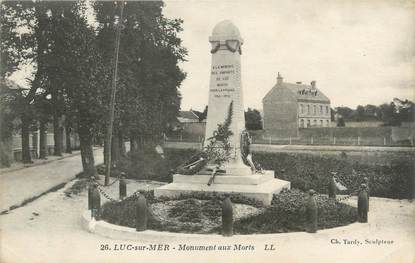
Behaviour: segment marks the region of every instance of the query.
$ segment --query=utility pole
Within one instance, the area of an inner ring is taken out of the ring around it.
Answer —
[[[117,26],[115,47],[114,56],[114,66],[112,83],[111,92],[110,102],[109,117],[107,126],[106,141],[106,153],[105,151],[106,159],[106,164],[105,185],[109,185],[109,181],[111,170],[111,159],[112,141],[113,121],[114,123],[115,99],[117,82],[118,68],[119,49],[121,32],[123,24],[123,16],[124,4],[125,6],[124,0],[116,3],[121,3],[120,8],[120,14],[119,21]]]

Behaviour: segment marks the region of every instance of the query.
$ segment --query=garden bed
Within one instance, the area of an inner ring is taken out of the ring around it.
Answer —
[[[155,199],[152,191],[146,193],[149,210],[149,217],[148,228],[152,230],[173,232],[188,233],[221,234],[221,204],[224,196],[219,195],[211,197],[199,194],[182,196],[177,199]],[[304,192],[297,190],[285,190],[274,196],[271,206],[265,207],[250,199],[237,195],[232,195],[234,214],[234,234],[279,233],[305,231],[306,227],[305,203],[307,196]],[[318,223],[318,229],[332,228],[347,225],[356,221],[357,215],[356,208],[336,201],[323,196],[317,196],[319,218]],[[118,203],[110,202],[103,205],[102,219],[113,224],[135,228],[135,209],[136,199],[129,199]]]

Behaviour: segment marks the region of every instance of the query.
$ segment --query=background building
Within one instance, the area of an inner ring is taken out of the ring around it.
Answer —
[[[292,83],[283,82],[283,78],[278,72],[277,83],[263,98],[263,110],[264,130],[279,137],[285,137],[289,136],[298,137],[298,128],[321,127],[330,127],[331,118],[330,111],[330,99],[322,93],[316,86],[316,81],[312,81],[309,86],[300,82]]]

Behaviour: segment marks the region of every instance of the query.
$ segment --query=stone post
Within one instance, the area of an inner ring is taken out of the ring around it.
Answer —
[[[101,202],[100,195],[97,184],[94,184],[92,189],[91,198],[91,216],[97,221],[99,221],[101,218]]]
[[[366,184],[362,184],[360,190],[358,194],[358,221],[362,223],[367,223],[368,221],[368,199],[367,188]]]
[[[125,179],[124,173],[121,173],[120,179],[119,182],[119,196],[120,200],[126,197],[127,193],[127,187]]]
[[[222,204],[222,235],[225,236],[232,236],[233,234],[233,210],[232,203],[230,199],[230,195],[229,197],[228,193],[225,197],[225,199]]]
[[[311,189],[311,190],[308,191],[308,199],[306,204],[307,224],[307,232],[312,233],[313,233],[317,232],[317,228],[318,212],[317,203],[314,196],[315,195],[315,191]]]
[[[136,231],[143,231],[147,229],[148,214],[147,207],[147,201],[144,195],[142,194],[140,194],[136,205]]]

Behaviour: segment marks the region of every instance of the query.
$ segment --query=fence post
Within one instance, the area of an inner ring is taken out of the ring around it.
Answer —
[[[362,184],[358,196],[358,221],[362,223],[367,223],[368,221],[368,199],[367,188],[366,184]]]
[[[384,146],[386,146],[386,137],[382,138],[384,139],[383,142]]]
[[[272,136],[270,134],[269,141],[270,146],[272,143]]]
[[[329,198],[336,199],[336,187],[334,179],[335,172],[331,172],[331,174],[329,180],[330,180],[328,186],[328,194]]]
[[[316,201],[314,197],[315,193],[315,191],[311,189],[311,190],[308,191],[308,199],[306,204],[307,224],[307,232],[309,233],[313,233],[317,232],[317,215],[318,217],[317,205]]]
[[[232,236],[233,234],[233,209],[229,194],[225,194],[225,199],[222,204],[222,235],[225,236]]]
[[[137,201],[136,206],[136,231],[143,231],[147,229],[148,214],[147,213],[148,208],[147,207],[147,201],[144,195],[142,194],[140,194]]]
[[[125,179],[124,173],[121,173],[121,175],[119,181],[119,199],[121,200],[126,197],[127,193],[127,187]]]
[[[292,142],[292,139],[290,135],[289,139],[289,143],[291,146]]]
[[[180,141],[184,140],[183,139],[183,135],[181,133],[180,135]]]
[[[357,139],[357,144],[360,145],[360,136],[358,136]]]
[[[313,136],[311,136],[311,144],[313,144]]]
[[[101,218],[101,204],[100,195],[97,184],[94,184],[92,189],[91,198],[91,216],[97,221],[99,221]]]
[[[336,137],[334,137],[333,143],[335,146],[336,142]]]

